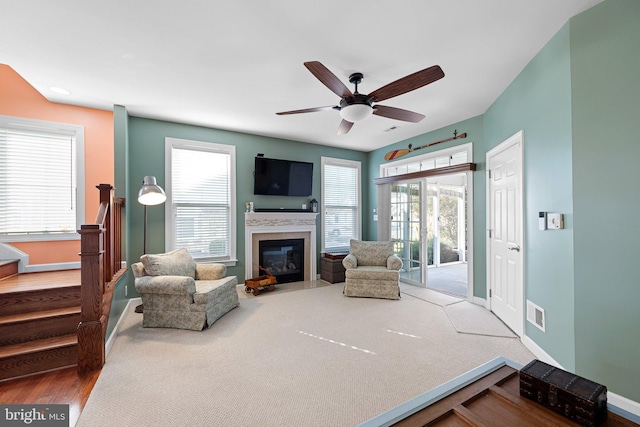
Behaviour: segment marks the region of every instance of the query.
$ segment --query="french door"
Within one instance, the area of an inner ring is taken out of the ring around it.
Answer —
[[[394,241],[395,253],[403,260],[403,268],[400,273],[401,280],[423,287],[427,277],[426,270],[427,266],[426,262],[427,258],[424,254],[427,230],[425,226],[426,222],[425,211],[423,201],[423,190],[425,186],[424,180],[391,184],[391,215],[390,219],[391,229],[391,240]]]
[[[390,187],[390,237],[395,246],[395,252],[403,261],[403,268],[400,273],[401,281],[414,285],[428,288],[464,297],[471,296],[469,276],[471,269],[467,257],[469,231],[468,226],[469,220],[468,213],[470,208],[468,186],[468,177],[465,173],[393,183]]]

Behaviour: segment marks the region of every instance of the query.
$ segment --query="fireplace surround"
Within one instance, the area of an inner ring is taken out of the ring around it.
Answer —
[[[303,280],[308,281],[317,279],[316,222],[317,213],[309,212],[271,212],[267,213],[257,212],[246,212],[245,217],[245,279],[265,274],[259,270],[259,242],[265,240],[280,240],[299,239],[303,240],[304,275]]]

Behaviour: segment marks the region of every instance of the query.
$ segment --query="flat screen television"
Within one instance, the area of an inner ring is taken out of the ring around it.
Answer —
[[[302,196],[306,197],[311,196],[312,192],[313,170],[313,163],[287,160],[273,159],[262,157],[255,157],[254,182],[254,195]]]

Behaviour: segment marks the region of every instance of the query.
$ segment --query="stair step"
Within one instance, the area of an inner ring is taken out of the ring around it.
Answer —
[[[80,320],[81,310],[79,306],[77,307],[68,307],[31,313],[22,313],[0,316],[0,346],[5,346],[23,343],[29,341],[64,335],[75,334]]]
[[[0,280],[11,277],[18,275],[18,268],[19,260],[0,260]]]
[[[77,337],[75,333],[67,335],[0,347],[0,381],[11,378],[15,378],[39,372],[73,366],[77,365]]]
[[[68,307],[81,306],[80,287],[79,283],[71,285],[57,285],[53,287],[20,291],[16,291],[2,292],[0,300],[0,316],[19,314]]]

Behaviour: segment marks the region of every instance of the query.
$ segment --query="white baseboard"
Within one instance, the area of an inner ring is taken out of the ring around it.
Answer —
[[[607,398],[609,410],[628,419],[637,423],[640,423],[640,403],[634,401],[607,390]],[[535,355],[537,359],[561,369],[566,370],[563,366],[547,353],[530,338],[525,335],[521,340],[524,345]],[[622,412],[618,410],[622,408]]]
[[[107,357],[112,347],[119,332],[122,323],[126,316],[129,312],[129,309],[132,304],[136,306],[143,303],[140,297],[137,298],[129,299],[115,326],[105,344],[105,358]]]
[[[612,412],[622,416],[636,423],[640,423],[640,403],[631,400],[615,393],[608,391],[607,393],[608,409]],[[624,412],[616,410],[617,408],[623,410]]]
[[[525,346],[528,349],[535,355],[537,359],[549,364],[557,367],[561,369],[566,370],[563,366],[547,353],[530,338],[526,335],[521,338],[522,342]]]

